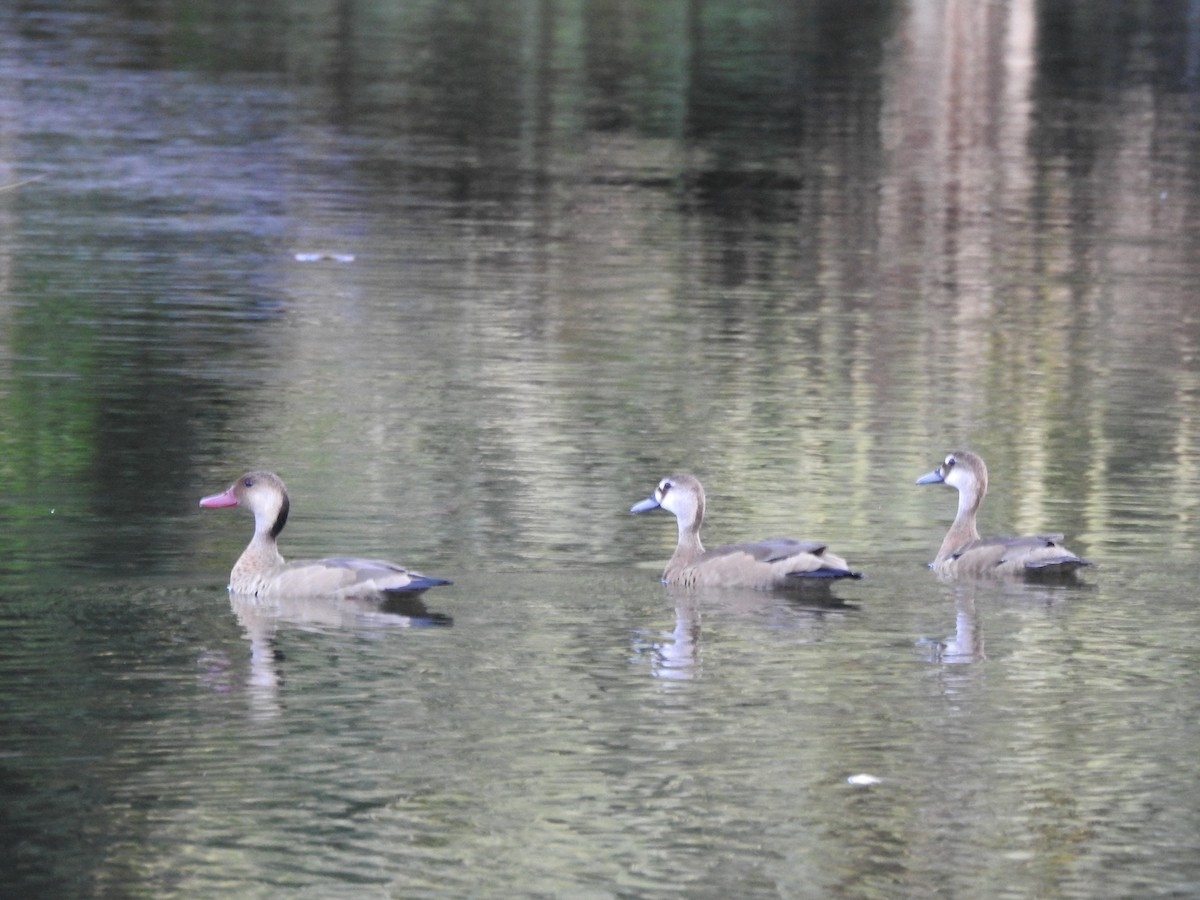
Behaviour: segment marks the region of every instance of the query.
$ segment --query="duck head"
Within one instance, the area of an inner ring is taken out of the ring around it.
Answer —
[[[915,483],[919,485],[939,483],[944,483],[964,493],[968,492],[981,496],[986,493],[988,479],[986,466],[979,456],[969,451],[960,451],[951,452],[936,469],[919,477]]]
[[[288,517],[290,502],[283,482],[276,474],[264,470],[244,473],[224,492],[204,497],[199,502],[200,507],[215,508],[240,506],[249,510],[255,517],[256,533],[265,533],[276,539],[284,527]]]
[[[634,513],[646,512],[659,507],[674,514],[678,520],[681,528],[696,526],[702,521],[705,507],[705,495],[699,480],[687,473],[676,473],[662,479],[651,496],[635,504],[630,511]]]

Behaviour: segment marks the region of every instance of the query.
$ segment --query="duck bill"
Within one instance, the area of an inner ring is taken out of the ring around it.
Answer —
[[[630,513],[640,513],[659,508],[660,504],[654,497],[649,497],[640,501],[631,507]]]
[[[231,488],[221,493],[203,497],[199,502],[199,506],[207,508],[214,508],[229,507],[238,505],[238,501]]]
[[[938,470],[934,470],[921,476],[916,480],[915,484],[920,485],[939,483],[943,483],[944,479]]]

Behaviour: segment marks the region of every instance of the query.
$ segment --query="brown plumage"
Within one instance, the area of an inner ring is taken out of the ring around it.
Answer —
[[[987,492],[988,482],[987,468],[981,457],[971,451],[953,451],[938,468],[920,477],[916,484],[945,483],[959,491],[958,512],[930,567],[946,575],[991,576],[1063,576],[1091,563],[1061,545],[1062,534],[980,537],[976,524],[976,515]]]
[[[758,589],[792,589],[817,585],[827,586],[837,578],[861,578],[860,573],[852,572],[845,560],[827,551],[825,543],[782,538],[733,544],[706,551],[699,538],[705,509],[704,489],[698,479],[688,473],[675,473],[661,480],[653,495],[634,505],[630,511],[637,513],[660,507],[676,515],[678,527],[678,544],[662,576],[663,583],[691,587],[748,587]]]
[[[279,552],[276,541],[287,520],[290,503],[283,481],[272,472],[256,471],[243,474],[226,491],[200,499],[200,507],[244,506],[254,514],[255,533],[231,571],[229,587],[231,593],[260,599],[322,597],[334,598],[381,599],[398,592],[419,592],[435,586],[449,584],[447,580],[429,577],[387,561],[342,557],[286,562]]]

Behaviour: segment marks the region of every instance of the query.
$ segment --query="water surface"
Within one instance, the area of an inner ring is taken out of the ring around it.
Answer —
[[[1001,896],[1186,896],[1200,880],[1195,552],[1200,473],[1198,417],[1196,54],[1186,12],[1159,6],[1118,22],[1073,3],[869,4],[852,23],[832,4],[667,7],[306,3],[257,12],[203,4],[155,13],[94,0],[67,13],[46,2],[0,14],[0,437],[0,773],[5,884],[37,896]],[[197,500],[257,466],[279,471],[293,495],[283,552],[390,557],[455,582],[426,595],[427,610],[232,603],[223,586],[251,525],[238,511],[199,510]],[[822,598],[671,590],[657,582],[676,533],[668,514],[627,514],[667,472],[694,470],[709,489],[708,543],[784,534],[825,539],[868,577]],[[1056,531],[1097,564],[1074,585],[946,584],[926,569],[954,512],[954,492],[912,482],[960,445],[982,452],[992,470],[985,531]]]

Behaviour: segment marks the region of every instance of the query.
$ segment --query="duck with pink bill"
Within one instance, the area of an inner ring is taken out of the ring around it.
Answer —
[[[287,521],[290,503],[283,481],[272,472],[252,471],[240,476],[226,491],[201,498],[200,506],[205,508],[244,507],[254,515],[255,527],[252,539],[235,564],[230,575],[229,589],[232,594],[262,599],[324,597],[335,599],[382,599],[402,593],[411,595],[433,587],[451,584],[449,580],[427,576],[392,562],[343,556],[312,560],[285,561],[277,546],[277,539]]]

